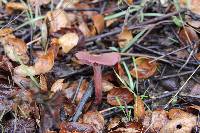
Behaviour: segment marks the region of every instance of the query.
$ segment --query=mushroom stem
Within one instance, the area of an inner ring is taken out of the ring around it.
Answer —
[[[101,69],[101,65],[99,65],[95,63],[93,65],[94,76],[94,80],[95,92],[95,104],[100,104],[102,99],[102,76]]]

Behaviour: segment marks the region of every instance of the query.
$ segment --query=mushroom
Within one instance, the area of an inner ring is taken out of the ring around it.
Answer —
[[[88,53],[90,52],[85,52],[81,51],[77,53],[76,54],[75,56],[79,59],[81,63],[89,65],[92,65],[94,73],[94,78],[95,94],[95,103],[97,104],[101,103],[102,97],[102,78],[101,67],[102,65],[111,66],[115,65],[116,63],[120,61],[120,57],[119,53],[114,52],[110,53],[105,53],[98,55]]]

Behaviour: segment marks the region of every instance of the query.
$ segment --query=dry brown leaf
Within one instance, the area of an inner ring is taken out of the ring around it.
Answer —
[[[85,37],[90,37],[91,35],[90,30],[85,22],[81,22],[79,25],[79,28],[81,32],[82,32]]]
[[[135,98],[134,111],[134,117],[136,121],[140,120],[144,120],[143,119],[145,115],[145,107],[143,101],[140,96],[138,96]]]
[[[1,40],[1,41],[4,47],[4,50],[7,56],[13,61],[18,61],[17,57],[15,56],[17,56],[21,59],[24,64],[28,63],[29,59],[28,55],[27,54],[27,47],[26,43],[22,40],[13,36],[14,35],[9,35],[5,37]]]
[[[180,31],[179,36],[181,40],[185,45],[191,42],[192,44],[192,42],[196,42],[200,39],[199,38],[197,34],[193,28],[189,27],[185,27]]]
[[[132,100],[133,102],[133,99],[134,95],[126,88],[116,88],[112,89],[108,94],[107,97],[107,102],[112,105],[115,106],[119,106],[120,104],[123,105],[130,103]],[[119,99],[120,103],[115,99],[117,98]]]
[[[57,31],[61,29],[62,28],[70,28],[71,26],[71,22],[66,13],[64,10],[58,9],[59,10],[55,10],[51,12],[48,12],[46,15],[46,20],[47,24],[51,25],[50,26],[50,28],[49,32],[52,33]]]
[[[98,15],[94,15],[92,18],[94,25],[98,34],[100,34],[102,31],[103,33],[103,31],[105,27],[104,16],[100,14],[96,14]]]
[[[64,79],[58,79],[58,80],[54,82],[51,88],[51,91],[55,93],[58,91],[61,91],[63,88],[63,83]]]
[[[62,51],[65,53],[67,53],[78,44],[79,40],[79,38],[78,34],[77,34],[73,32],[68,32],[70,33],[67,33],[60,37],[58,41],[59,41],[59,45],[62,47]]]
[[[189,2],[187,5],[188,0],[179,0],[181,7],[185,8],[186,7],[192,11],[192,12],[197,14],[200,15],[200,7],[199,9],[200,1],[198,0],[189,0]]]
[[[13,31],[13,29],[9,28],[2,28],[4,29],[0,29],[0,37],[5,37],[7,35],[11,34]]]
[[[132,37],[132,32],[130,31],[126,28],[118,35],[118,43],[121,49],[122,48],[123,48],[127,46],[130,40],[132,40],[133,36]]]
[[[53,68],[54,62],[54,55],[53,51],[49,51],[48,53],[47,51],[47,54],[42,56],[36,60],[34,67],[35,70],[37,75],[40,74],[44,74],[48,72]]]
[[[193,115],[186,112],[182,110],[178,109],[170,109],[168,113],[168,118],[172,120],[174,119],[186,117],[192,117]]]
[[[190,133],[192,132],[192,128],[196,125],[196,117],[181,117],[183,118],[179,118],[171,120],[163,126],[163,127],[160,131],[160,133]]]
[[[108,130],[112,130],[110,129],[117,127],[120,123],[120,118],[118,117],[113,117],[115,118],[111,118],[109,121],[108,128]]]
[[[92,112],[92,111],[88,112],[87,113],[83,115],[83,123],[88,124],[93,126],[93,127],[96,131],[97,132],[101,132],[103,131],[105,122],[104,119],[103,115],[97,111]]]
[[[34,6],[39,6],[48,4],[52,1],[50,0],[28,0],[31,5]]]
[[[40,76],[40,87],[41,91],[46,92],[48,91],[47,85],[47,81],[45,76],[42,74]]]
[[[87,124],[81,124],[77,122],[62,122],[60,125],[60,129],[59,133],[94,133],[94,130],[91,125]]]
[[[136,78],[143,79],[149,78],[151,76],[156,72],[157,67],[157,63],[155,61],[151,63],[149,62],[152,60],[144,57],[138,57],[135,61],[137,68],[133,68],[131,71],[131,75]]]
[[[52,46],[48,49],[47,54],[43,55],[40,56],[36,61],[34,65],[35,66],[25,66],[21,65],[17,67],[15,67],[14,72],[19,75],[24,77],[29,75],[27,74],[29,73],[34,76],[34,75],[38,75],[47,73],[48,72],[53,68],[54,62],[55,57],[57,56],[58,46],[52,44]],[[26,69],[23,68],[25,67]]]
[[[103,92],[107,92],[113,89],[114,87],[114,85],[110,82],[106,80],[102,80],[102,90]]]
[[[167,124],[169,120],[168,119],[167,114],[165,110],[159,110],[155,111],[151,112],[153,113],[147,112],[146,113],[145,117],[143,121],[143,125],[144,127],[149,129],[152,132],[159,132],[161,128],[162,128]]]
[[[6,11],[10,14],[12,14],[14,10],[28,10],[28,7],[24,4],[20,2],[10,2],[6,3]]]

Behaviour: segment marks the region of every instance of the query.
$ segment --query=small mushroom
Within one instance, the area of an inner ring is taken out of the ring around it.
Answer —
[[[75,55],[83,64],[92,65],[94,73],[94,77],[95,93],[95,103],[97,104],[101,103],[102,97],[102,80],[101,65],[112,66],[116,64],[116,63],[120,61],[120,57],[119,53],[114,52],[110,53],[106,53],[98,55],[92,54],[88,53],[90,52],[85,52],[81,51],[77,53]]]

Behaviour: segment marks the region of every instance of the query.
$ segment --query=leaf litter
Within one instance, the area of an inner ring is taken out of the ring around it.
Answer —
[[[171,1],[161,0],[160,2],[156,0],[134,0],[103,1],[101,0],[75,0],[77,1],[56,0],[52,1],[48,0],[40,1],[36,0],[20,1],[7,1],[0,2],[0,69],[0,116],[1,132],[10,132],[31,133],[35,132],[48,133],[102,133],[106,132],[111,133],[143,133],[147,132],[152,133],[156,132],[165,133],[184,133],[199,132],[200,128],[199,121],[200,102],[199,101],[199,66],[199,33],[200,9],[198,0],[175,0]]]

